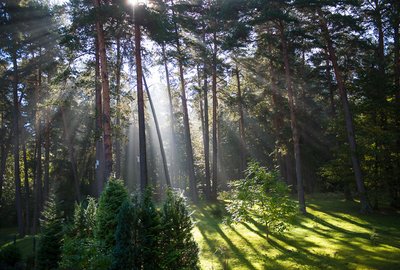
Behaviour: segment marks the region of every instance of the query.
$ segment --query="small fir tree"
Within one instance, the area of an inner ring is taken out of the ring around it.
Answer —
[[[183,197],[174,193],[170,189],[167,194],[167,198],[163,205],[161,222],[163,227],[162,242],[163,247],[162,262],[162,269],[166,269],[170,270],[175,269],[186,269],[188,270],[199,269],[198,262],[199,262],[198,255],[199,250],[197,244],[194,240],[192,233],[193,225]]]
[[[107,251],[107,253],[111,253],[115,245],[115,233],[118,221],[117,218],[120,208],[123,202],[129,198],[128,193],[122,181],[114,179],[110,179],[105,189],[101,195],[99,201],[97,213],[97,218],[95,236],[97,240],[103,242],[104,247]]]
[[[140,207],[138,203],[137,197],[135,196],[132,201],[128,199],[122,205],[118,215],[118,223],[115,236],[116,244],[113,253],[113,260],[111,269],[114,270],[123,269],[130,270],[137,269],[141,269],[140,262],[140,246],[138,241],[139,231],[139,213]]]
[[[156,208],[152,199],[152,191],[149,187],[143,195],[141,205],[140,214],[140,218],[141,222],[139,232],[139,240],[141,248],[142,269],[147,270],[159,269],[161,268],[160,264],[162,251],[161,240],[161,234],[162,230],[160,216],[159,212]]]
[[[51,196],[47,202],[46,206],[42,214],[43,218],[41,221],[41,232],[37,254],[36,263],[36,270],[46,270],[57,269],[61,257],[61,253],[63,224],[63,220],[58,210],[56,202],[54,196]]]

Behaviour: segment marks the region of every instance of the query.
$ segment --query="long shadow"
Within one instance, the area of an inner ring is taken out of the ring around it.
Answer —
[[[240,261],[246,265],[248,269],[255,270],[257,270],[256,269],[248,259],[246,259],[245,255],[241,252],[239,248],[236,247],[226,234],[222,231],[217,222],[213,220],[209,220],[208,222],[208,226],[203,226],[200,222],[196,225],[199,229],[200,230],[207,230],[211,232],[215,232],[219,234],[228,245],[231,250],[235,253]],[[205,210],[203,208],[199,207],[199,211],[203,213],[206,216]],[[210,230],[211,226],[213,228]],[[203,235],[206,234],[202,232]],[[214,247],[215,249],[215,244]]]
[[[262,255],[259,250],[256,249],[253,244],[240,233],[230,224],[228,225],[230,229],[244,241],[246,242],[247,246],[249,246],[253,251],[254,252],[259,256],[263,256]]]

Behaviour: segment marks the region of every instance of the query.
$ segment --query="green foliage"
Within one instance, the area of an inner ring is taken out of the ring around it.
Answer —
[[[115,235],[116,243],[113,253],[113,260],[111,269],[140,269],[140,255],[139,232],[139,205],[136,197],[134,197],[133,202],[128,199],[122,205],[118,215],[118,223],[116,233]]]
[[[280,180],[277,172],[273,171],[269,171],[255,162],[250,162],[246,171],[246,175],[245,179],[233,181],[230,186],[231,190],[228,194],[229,201],[226,207],[227,211],[231,214],[231,219],[235,222],[250,222],[254,220],[266,226],[267,239],[270,232],[275,232],[280,233],[285,231],[297,212],[297,208],[296,204],[289,196],[289,189],[287,185]]]
[[[162,269],[199,269],[198,262],[199,262],[198,255],[199,250],[197,244],[194,240],[192,233],[193,225],[183,197],[175,194],[169,189],[167,196],[167,198],[163,206],[161,221],[163,227],[162,242],[163,249],[162,258]]]
[[[4,246],[0,251],[0,269],[5,269],[3,270],[12,269],[22,269],[21,266],[22,256],[21,252],[16,245],[12,244],[11,244]]]
[[[42,269],[44,270],[57,269],[61,256],[61,252],[63,232],[63,221],[58,210],[58,207],[54,197],[50,197],[42,214],[43,216],[43,220],[41,220],[41,233],[38,247],[36,263],[36,269],[40,270]]]
[[[100,269],[97,264],[97,243],[94,239],[94,232],[96,216],[96,203],[93,198],[89,198],[86,209],[82,203],[75,206],[75,208],[73,224],[68,227],[67,230],[68,231],[63,240],[62,252],[62,256],[60,264],[60,269],[74,269],[78,270],[83,269]]]
[[[122,181],[114,179],[110,179],[106,187],[100,197],[99,202],[97,213],[97,217],[95,235],[96,239],[100,241],[104,242],[104,248],[108,250],[110,254],[115,244],[115,232],[117,225],[117,215],[123,202],[128,198],[128,193]]]
[[[160,269],[161,251],[162,253],[161,241],[161,237],[162,229],[160,216],[159,212],[156,208],[152,199],[152,191],[149,187],[145,192],[142,198],[140,213],[140,220],[141,222],[139,232],[139,239],[141,247],[141,253],[142,263],[143,269]]]

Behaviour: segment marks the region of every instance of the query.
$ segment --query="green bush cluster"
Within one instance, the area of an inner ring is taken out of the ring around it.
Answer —
[[[36,261],[37,269],[81,270],[138,269],[148,270],[159,269],[198,269],[198,248],[191,233],[193,226],[183,198],[172,191],[168,191],[168,196],[161,209],[157,208],[152,198],[153,194],[150,188],[142,196],[136,195],[130,197],[122,182],[118,180],[110,180],[102,194],[97,205],[95,200],[90,198],[84,202],[76,205],[72,222],[63,225],[54,200],[49,203],[45,212],[47,217],[42,225],[42,229]]]

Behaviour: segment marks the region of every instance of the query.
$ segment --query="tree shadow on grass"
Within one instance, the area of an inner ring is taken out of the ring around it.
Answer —
[[[217,250],[218,248],[213,242],[212,240],[207,237],[207,233],[218,233],[228,246],[229,248],[238,260],[248,268],[246,269],[256,270],[252,263],[247,259],[245,255],[229,238],[221,229],[219,225],[222,222],[217,219],[210,218],[206,220],[206,223],[202,222],[197,222],[197,226],[200,232],[203,236],[211,250]],[[209,214],[201,207],[196,208],[205,216]],[[222,257],[218,260],[223,264],[225,263]]]

